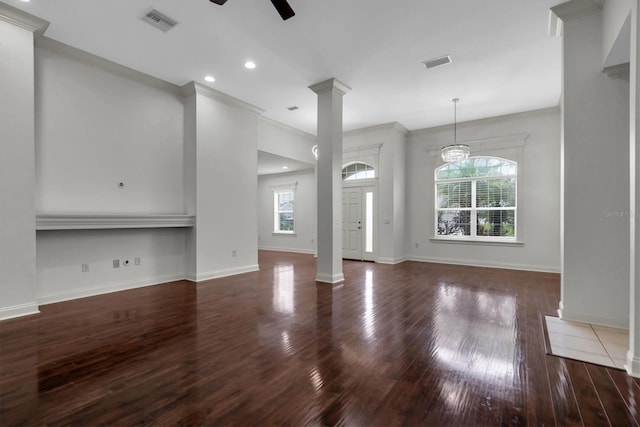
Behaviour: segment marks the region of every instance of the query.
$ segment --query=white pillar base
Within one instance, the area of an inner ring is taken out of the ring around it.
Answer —
[[[318,273],[315,279],[315,281],[324,283],[328,283],[332,284],[339,283],[344,281],[344,277],[343,273],[336,274],[330,275],[332,274],[328,274]]]
[[[627,360],[625,366],[627,373],[631,376],[638,378],[640,378],[640,357],[635,357],[631,351],[627,351]]]

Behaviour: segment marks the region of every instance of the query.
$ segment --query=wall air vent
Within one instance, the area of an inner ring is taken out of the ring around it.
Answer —
[[[450,55],[446,55],[441,57],[435,58],[429,60],[423,61],[423,63],[427,69],[430,69],[444,65],[449,64],[452,62]]]
[[[166,32],[173,28],[178,22],[169,17],[154,9],[151,9],[142,19],[154,27],[164,32]]]

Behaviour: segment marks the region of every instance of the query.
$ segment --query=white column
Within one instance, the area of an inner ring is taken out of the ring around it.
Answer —
[[[638,70],[638,60],[640,56],[639,28],[640,20],[640,6],[638,0],[634,0],[631,15],[630,73],[630,146],[629,150],[630,156],[630,233],[630,347],[627,357],[627,372],[633,376],[640,377],[640,150],[638,146],[640,139],[640,74]]]
[[[318,112],[317,135],[318,140],[317,187],[317,268],[316,281],[328,283],[337,283],[344,280],[342,269],[342,182],[341,178],[342,160],[342,136],[343,130],[342,123],[343,95],[350,91],[349,87],[333,78],[308,87],[318,95]]]
[[[561,266],[562,270],[560,314],[565,319],[616,327],[626,327],[629,322],[628,302],[629,288],[629,262],[628,258],[629,234],[628,219],[624,216],[628,208],[629,179],[627,163],[628,153],[628,98],[629,84],[623,79],[612,79],[603,73],[602,49],[603,43],[603,14],[598,2],[585,0],[574,0],[551,8],[563,22],[562,131],[562,219]]]
[[[0,283],[0,320],[38,312],[36,284],[35,184],[35,130],[34,69],[34,35],[42,34],[48,23],[0,2],[0,207],[0,269],[2,276]]]

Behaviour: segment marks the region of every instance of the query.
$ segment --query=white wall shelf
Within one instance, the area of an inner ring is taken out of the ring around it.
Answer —
[[[66,213],[37,213],[36,218],[36,230],[74,230],[97,229],[116,229],[139,228],[170,228],[193,227],[195,223],[195,216],[182,214],[88,214]]]

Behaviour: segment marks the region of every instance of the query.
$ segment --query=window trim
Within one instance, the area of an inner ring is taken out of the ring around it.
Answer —
[[[297,182],[293,183],[283,184],[272,187],[273,199],[273,229],[272,234],[274,235],[295,236],[297,228],[297,196],[296,192]],[[281,193],[293,193],[293,230],[279,230],[279,217],[280,211],[278,208],[278,195]]]
[[[468,159],[496,159],[515,165],[515,174],[503,175],[493,175],[475,176],[462,178],[438,179],[437,175],[439,171],[450,163],[441,164],[433,170],[433,187],[434,191],[433,204],[433,237],[429,240],[438,241],[468,243],[474,243],[523,244],[519,239],[519,202],[518,198],[519,180],[519,166],[517,161],[494,155],[479,155],[472,156]],[[476,205],[476,186],[478,181],[497,179],[507,179],[510,178],[515,178],[515,189],[514,191],[515,203],[514,207],[485,207],[478,208]],[[477,217],[478,211],[489,211],[491,210],[505,210],[514,212],[513,237],[505,236],[477,236]],[[438,208],[438,184],[447,183],[458,183],[461,182],[471,182],[471,207],[467,208]],[[461,211],[459,210],[470,211],[470,236],[446,235],[437,234],[438,228],[438,212],[443,211]]]

